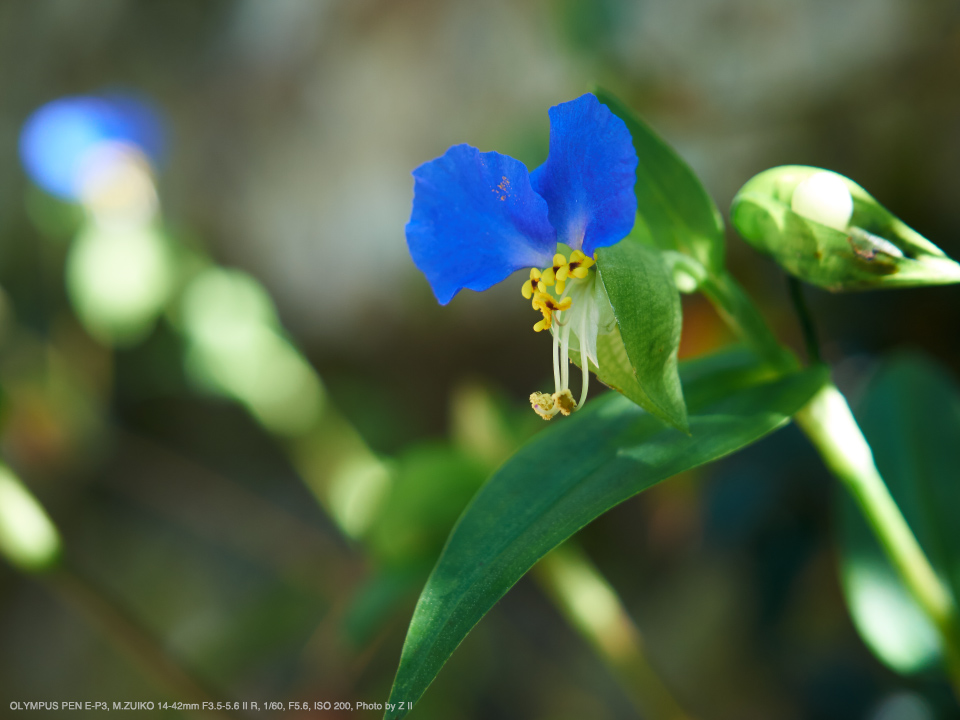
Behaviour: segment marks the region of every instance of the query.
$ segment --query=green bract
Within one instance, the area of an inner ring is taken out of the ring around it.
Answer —
[[[835,173],[807,166],[782,166],[762,172],[747,182],[734,198],[730,216],[738,231],[757,249],[772,256],[788,272],[805,281],[833,291],[949,284],[960,282],[960,266],[945,255],[940,249],[896,218],[855,182]]]
[[[607,336],[600,335],[597,351],[600,367],[595,369],[601,381],[617,389],[649,412],[682,431],[689,432],[687,413],[678,372],[677,358],[682,324],[680,296],[669,269],[656,249],[635,242],[625,241],[615,246],[600,249],[597,254],[599,271],[615,315],[625,353],[633,370],[623,382],[612,384],[609,375],[611,359],[604,357],[608,349]]]

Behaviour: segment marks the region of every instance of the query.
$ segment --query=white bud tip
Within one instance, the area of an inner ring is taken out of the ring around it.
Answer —
[[[849,225],[853,212],[853,200],[845,182],[836,174],[825,170],[812,175],[798,185],[794,191],[791,204],[792,210],[797,214],[826,226],[845,232]]]

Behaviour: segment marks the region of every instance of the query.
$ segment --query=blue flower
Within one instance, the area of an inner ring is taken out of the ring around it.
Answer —
[[[45,104],[33,113],[24,124],[20,138],[20,154],[25,169],[32,180],[43,189],[65,200],[76,201],[80,199],[80,177],[92,151],[106,143],[122,143],[136,147],[155,163],[162,158],[164,145],[162,120],[149,103],[133,96],[112,94],[103,96],[81,96],[63,97]]]
[[[595,249],[618,243],[633,227],[638,206],[634,191],[638,161],[627,126],[591,93],[577,99],[551,108],[549,155],[545,163],[531,173],[522,162],[495,152],[482,153],[469,145],[452,146],[443,156],[419,166],[413,173],[415,181],[413,208],[405,233],[413,262],[426,276],[440,304],[447,304],[462,288],[483,291],[521,269],[532,268],[522,293],[543,316],[534,329],[550,329],[554,339],[556,394],[544,397],[553,399],[545,417],[575,409],[567,384],[567,358],[571,333],[595,366],[597,333],[611,331],[613,322],[608,300],[592,269]],[[558,243],[569,248],[570,256],[558,252]],[[588,362],[582,362],[586,387]]]
[[[447,304],[460,289],[485,290],[520,269],[550,265],[558,241],[589,256],[598,248],[614,244],[631,232],[637,207],[634,189],[637,158],[627,126],[591,93],[549,109],[551,128],[549,154],[546,162],[530,174],[522,162],[495,152],[482,153],[469,145],[455,145],[442,156],[415,169],[415,192],[412,214],[405,230],[409,249],[416,266],[426,275],[440,304]]]

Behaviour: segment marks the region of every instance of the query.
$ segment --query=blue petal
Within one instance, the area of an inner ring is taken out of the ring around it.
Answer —
[[[415,189],[411,218],[405,229],[408,246],[414,262],[427,278],[439,302],[446,305],[461,288],[482,291],[501,281],[517,269],[549,266],[556,247],[556,234],[549,222],[546,202],[532,190],[528,170],[522,162],[496,152],[482,153],[466,144],[452,147],[441,157],[423,164],[414,171]]]
[[[111,141],[123,141],[137,146],[157,162],[162,152],[162,128],[159,117],[147,103],[129,96],[114,95],[101,97],[93,96],[64,97],[48,103],[34,112],[25,123],[20,136],[20,153],[25,169],[32,180],[45,190],[66,200],[77,200],[79,195],[77,184],[82,166],[90,151],[101,143]]]
[[[586,94],[577,99],[551,108],[549,112],[551,128],[549,154],[546,162],[531,174],[532,187],[548,202],[550,222],[557,231],[558,241],[591,255],[596,248],[615,244],[629,233],[635,221],[637,206],[634,190],[638,160],[629,131],[623,121],[615,115],[592,94]]]

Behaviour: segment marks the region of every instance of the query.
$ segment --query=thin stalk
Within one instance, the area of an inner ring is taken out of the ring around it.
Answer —
[[[726,273],[720,276],[709,277],[701,282],[699,288],[713,305],[721,318],[746,345],[775,370],[782,373],[790,372],[799,368],[799,362],[792,352],[780,343],[751,299],[733,277]]]
[[[561,386],[561,376],[559,354],[559,331],[553,331],[553,366],[555,385],[555,393],[559,393]]]
[[[224,699],[206,690],[170,658],[158,641],[129,615],[90,582],[69,569],[62,567],[39,577],[50,591],[66,604],[79,613],[106,638],[113,647],[135,665],[173,701],[200,704],[201,710],[184,712],[198,718],[221,718],[228,720],[235,716],[224,710],[215,711],[216,702]]]
[[[582,373],[581,396],[577,407],[582,408],[587,399],[589,387],[589,358],[586,352],[587,314],[583,312],[580,333],[580,354]]]
[[[816,329],[813,319],[805,299],[800,281],[792,275],[787,276],[789,294],[798,318],[804,337],[808,358],[811,363],[818,363],[822,361]]]
[[[641,716],[653,720],[690,720],[691,716],[684,711],[645,656],[641,634],[627,613],[615,591],[583,552],[572,542],[568,542],[542,559],[534,569],[535,577],[573,628],[588,642],[617,677]]]
[[[900,577],[917,603],[938,629],[943,643],[946,668],[952,684],[960,698],[960,640],[956,607],[952,597],[934,570],[876,468],[872,452],[843,396],[834,385],[828,384],[794,418],[809,437],[831,471],[849,490]]]

